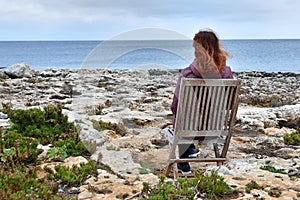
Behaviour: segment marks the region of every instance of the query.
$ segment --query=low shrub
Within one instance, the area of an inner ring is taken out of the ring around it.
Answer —
[[[27,169],[20,167],[18,167],[13,170],[11,170],[0,168],[0,199],[6,199],[17,200],[22,199],[26,200],[37,199],[63,199],[55,195],[59,187],[52,182],[37,180],[36,169]]]
[[[52,159],[62,160],[69,156],[90,155],[79,138],[76,128],[73,123],[68,122],[68,118],[62,114],[62,106],[47,106],[42,110],[38,109],[20,110],[12,110],[10,106],[5,104],[2,111],[7,113],[12,122],[12,126],[6,129],[0,128],[0,199],[9,199],[16,200],[23,199],[27,200],[36,199],[74,199],[69,195],[65,197],[66,194],[57,195],[58,187],[57,183],[62,182],[70,186],[76,186],[86,179],[89,174],[95,174],[98,170],[95,162],[90,161],[86,164],[71,168],[71,169],[60,166],[55,167],[57,174],[50,170],[45,170],[49,179],[38,179],[37,174],[37,163],[43,160],[38,160],[38,156],[43,150],[37,148],[38,144],[47,144],[51,143],[54,147],[48,151],[47,156]]]
[[[68,122],[68,117],[62,114],[62,105],[58,104],[60,105],[54,106],[52,105],[44,107],[42,111],[36,108],[32,109],[24,110],[11,110],[7,105],[4,110],[7,110],[9,118],[10,118],[13,124],[7,131],[7,133],[13,133],[21,135],[22,137],[35,138],[39,144],[45,145],[51,143],[55,147],[60,148],[64,148],[68,156],[76,156],[85,154],[89,155],[89,153],[82,142],[80,140],[74,123]]]
[[[97,130],[99,131],[110,130],[114,131],[117,135],[124,136],[128,133],[126,131],[124,127],[125,126],[119,125],[121,124],[116,124],[108,122],[106,122],[99,120],[101,121],[94,121],[93,123],[93,127]]]
[[[62,114],[62,105],[56,106],[47,106],[42,110],[36,108],[25,110],[11,110],[8,112],[8,116],[13,124],[9,130],[15,130],[19,133],[25,136],[29,137],[33,137],[37,139],[43,145],[51,143],[60,139],[67,139],[71,138],[73,139],[77,139],[76,129],[73,123],[68,122],[68,117]]]
[[[284,135],[283,140],[284,138],[284,143],[288,145],[293,145],[300,146],[300,129],[296,130],[297,131],[290,133],[292,134],[288,134]]]
[[[59,181],[66,185],[70,187],[74,186],[78,186],[84,181],[87,179],[88,175],[97,175],[97,165],[95,161],[90,160],[85,164],[81,163],[80,166],[73,165],[72,167],[67,167],[62,165],[58,165],[54,167],[56,172],[54,172],[49,168],[46,167],[45,170],[49,173],[47,176],[48,180],[52,180]]]
[[[53,147],[55,148],[52,148],[48,150],[46,155],[47,155],[50,159],[55,160],[61,161],[68,157],[67,152],[66,154],[65,148],[57,147]]]
[[[246,187],[245,191],[248,193],[250,193],[252,189],[259,189],[262,187],[260,186],[256,183],[256,182],[252,180],[251,182],[246,185]]]
[[[26,137],[19,133],[15,131],[9,131],[2,136],[2,133],[0,133],[0,155],[2,163],[3,163],[13,168],[16,164],[23,165],[32,163],[36,163],[38,156],[41,152],[42,150],[37,149],[38,141],[34,138],[30,137]]]
[[[286,174],[287,173],[283,170],[285,169],[276,169],[275,167],[267,165],[268,166],[262,166],[260,169],[268,171],[274,173]]]
[[[194,171],[195,178],[178,178],[176,184],[171,181],[165,181],[165,176],[160,176],[160,180],[158,184],[155,188],[151,188],[149,183],[144,183],[143,185],[144,187],[142,191],[145,196],[145,199],[194,199],[197,193],[201,195],[201,197],[205,197],[209,199],[212,199],[220,197],[228,197],[232,195],[234,191],[232,190],[224,180],[224,178],[220,176],[213,170],[209,175],[208,173],[204,174],[204,171]]]

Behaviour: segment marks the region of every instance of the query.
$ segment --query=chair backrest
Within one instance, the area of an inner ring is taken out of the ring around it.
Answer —
[[[241,83],[241,80],[231,79],[198,79],[182,78],[179,94],[179,98],[175,128],[175,134],[180,137],[214,136],[227,135],[233,125],[238,105],[238,95]]]

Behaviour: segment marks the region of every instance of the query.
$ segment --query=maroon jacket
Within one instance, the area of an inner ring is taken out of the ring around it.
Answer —
[[[178,103],[178,99],[179,91],[181,80],[182,77],[189,78],[202,78],[200,79],[207,78],[213,78],[232,79],[233,77],[233,75],[231,70],[229,66],[227,66],[221,71],[219,75],[214,75],[214,77],[210,76],[209,75],[204,73],[200,73],[198,69],[197,68],[197,62],[195,59],[194,62],[190,64],[190,66],[182,70],[179,76],[174,94],[173,99],[173,101],[171,107],[172,112],[174,115],[173,126],[174,128]]]

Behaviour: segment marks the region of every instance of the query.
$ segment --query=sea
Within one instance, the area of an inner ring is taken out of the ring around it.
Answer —
[[[190,62],[194,59],[192,41],[188,40],[116,40],[112,41],[0,41],[0,67],[5,68],[17,63],[25,63],[35,70],[42,70],[47,68],[58,69],[74,69],[87,68],[89,69],[102,68],[123,70],[150,69],[150,68],[163,69],[181,69],[188,66]],[[268,40],[260,39],[254,40],[221,40],[222,48],[231,54],[226,63],[236,72],[247,71],[286,72],[300,73],[300,39],[270,39]]]

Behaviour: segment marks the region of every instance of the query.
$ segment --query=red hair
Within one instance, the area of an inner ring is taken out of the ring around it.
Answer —
[[[218,37],[216,35],[213,31],[209,31],[204,30],[206,31],[199,31],[199,32],[195,34],[194,39],[193,37],[194,42],[198,42],[197,43],[202,45],[202,46],[213,59],[215,64],[217,67],[219,71],[221,71],[225,68],[226,64],[226,58],[229,54],[225,51],[220,48],[220,45]]]

